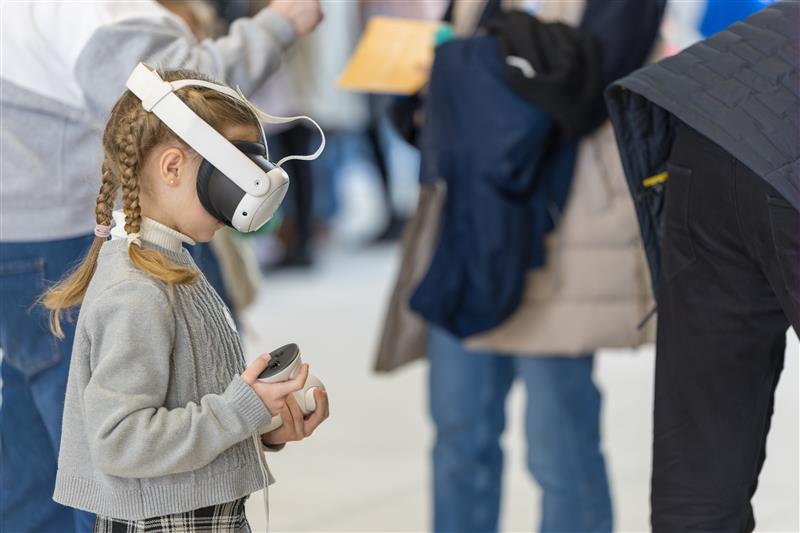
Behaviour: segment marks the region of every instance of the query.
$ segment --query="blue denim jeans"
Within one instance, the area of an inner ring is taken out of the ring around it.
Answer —
[[[518,377],[524,381],[527,391],[526,424],[528,468],[542,490],[540,532],[608,532],[612,531],[612,512],[604,459],[600,447],[599,421],[601,396],[592,379],[593,356],[589,355],[578,357],[516,357],[466,350],[458,340],[441,330],[433,328],[429,337],[428,354],[430,361],[430,407],[436,430],[436,439],[433,456],[434,508],[434,530],[438,532],[492,532],[498,530],[503,462],[500,438],[505,426],[505,405],[507,395],[514,379]]]
[[[3,353],[0,369],[2,377],[2,403],[0,407],[0,529],[3,533],[92,531],[94,515],[58,505],[52,500],[61,430],[61,422],[75,322],[63,321],[66,338],[60,341],[49,333],[46,310],[34,303],[49,282],[59,280],[68,269],[81,260],[91,243],[92,236],[67,240],[29,243],[0,243],[0,347]]]

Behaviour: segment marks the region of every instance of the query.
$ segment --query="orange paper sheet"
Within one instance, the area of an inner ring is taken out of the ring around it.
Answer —
[[[418,91],[427,82],[428,74],[427,69],[432,64],[435,32],[442,23],[434,21],[381,17],[374,17],[369,21],[358,45],[349,63],[337,81],[337,85],[341,88],[353,91],[410,95]]]

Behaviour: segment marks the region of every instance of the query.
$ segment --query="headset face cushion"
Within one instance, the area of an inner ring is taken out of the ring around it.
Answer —
[[[240,202],[246,193],[204,158],[198,171],[197,182],[198,197],[206,211],[220,221],[227,225],[232,227],[232,218]],[[266,148],[262,143],[247,141],[232,141],[233,145],[246,155],[266,173],[276,167],[266,159]]]

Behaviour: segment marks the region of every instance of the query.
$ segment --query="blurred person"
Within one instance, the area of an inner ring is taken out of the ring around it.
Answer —
[[[401,234],[404,222],[401,217],[396,211],[392,199],[392,195],[387,154],[388,147],[381,135],[381,125],[386,114],[385,110],[390,100],[374,95],[370,95],[369,102],[371,119],[365,133],[366,139],[371,149],[376,170],[381,182],[383,205],[387,219],[383,229],[375,238],[375,242],[393,241],[398,239]]]
[[[310,267],[313,263],[313,216],[314,178],[311,165],[301,161],[288,161],[282,166],[293,178],[291,193],[287,193],[287,200],[282,207],[282,218],[277,234],[283,246],[282,255],[275,266],[284,267]],[[308,153],[311,142],[312,131],[304,124],[282,127],[279,132],[272,131],[268,139],[272,153],[279,158],[289,154]]]
[[[198,174],[204,159],[162,122],[132,91],[126,91],[114,106],[103,135],[102,181],[94,212],[96,217],[95,238],[81,265],[45,293],[42,301],[50,310],[53,333],[61,335],[61,314],[80,304],[65,402],[62,443],[59,454],[54,501],[97,514],[96,530],[143,531],[158,523],[158,531],[250,531],[243,507],[247,495],[268,486],[270,475],[262,456],[264,450],[309,437],[327,415],[327,395],[321,388],[314,391],[317,409],[306,419],[292,393],[303,389],[309,370],[305,363],[296,377],[281,383],[261,383],[257,378],[269,366],[270,354],[262,354],[246,369],[241,343],[228,311],[181,244],[209,241],[225,225],[206,210],[198,195]],[[235,99],[212,87],[191,85],[172,91],[192,112],[230,141],[261,141],[260,121],[249,102]],[[175,70],[158,73],[164,81],[194,80],[217,83],[195,71]],[[279,413],[284,423],[276,430],[261,432]],[[117,197],[121,196],[123,211],[113,212]],[[117,223],[108,240],[113,215]]]
[[[2,4],[2,71],[0,75],[2,178],[0,193],[0,347],[2,351],[2,406],[0,410],[0,524],[4,531],[89,531],[94,517],[53,503],[52,498],[61,430],[62,409],[74,330],[72,323],[63,323],[64,340],[59,341],[48,333],[45,311],[34,305],[38,294],[72,267],[93,243],[95,180],[102,158],[99,141],[104,123],[133,66],[144,58],[162,66],[184,66],[217,76],[251,94],[278,67],[285,50],[297,36],[309,33],[321,18],[318,1],[277,0],[252,18],[239,20],[221,39],[197,41],[184,22],[154,1],[136,2],[23,2]]]
[[[395,238],[402,226],[402,218],[394,207],[389,160],[391,147],[383,134],[384,104],[383,97],[358,94],[338,89],[335,83],[354,48],[364,20],[376,15],[430,18],[433,9],[439,17],[447,2],[438,1],[409,3],[363,0],[348,2],[323,1],[324,20],[314,33],[300,40],[293,48],[285,65],[253,99],[268,106],[279,105],[281,115],[309,113],[319,120],[329,140],[326,151],[310,168],[307,178],[300,185],[297,179],[283,207],[283,219],[276,239],[271,235],[254,240],[263,270],[278,266],[307,266],[313,263],[314,245],[332,231],[341,241],[358,243]],[[295,153],[309,143],[309,130],[301,126],[270,126],[271,144],[278,154],[284,150]],[[375,177],[379,178],[380,189],[376,188]]]
[[[764,462],[775,391],[783,367],[787,328],[800,332],[800,85],[800,41],[797,30],[800,3],[779,2],[655,65],[651,65],[613,83],[605,94],[629,185],[635,202],[658,303],[651,501],[651,523],[655,532],[710,531],[752,531],[756,524],[751,503]]]
[[[430,360],[429,402],[437,436],[433,452],[434,531],[498,531],[503,460],[500,438],[505,426],[505,400],[515,378],[524,381],[527,393],[525,420],[529,470],[542,489],[540,531],[612,531],[612,510],[600,432],[601,395],[592,379],[594,352],[601,348],[634,348],[652,340],[652,327],[636,328],[651,307],[645,260],[610,127],[606,123],[601,88],[616,77],[643,64],[655,41],[664,3],[629,1],[609,3],[591,0],[586,2],[453,2],[445,18],[452,21],[457,37],[473,35],[475,26],[485,28],[480,36],[448,42],[438,46],[423,108],[425,121],[417,138],[423,155],[419,219],[412,221],[404,238],[404,257],[379,351],[378,370],[389,370],[423,353]],[[409,305],[422,319],[407,315]]]
[[[277,258],[268,253],[270,238],[256,240],[265,270],[274,266],[310,266],[314,261],[314,239],[324,233],[338,206],[337,197],[344,186],[341,174],[347,163],[345,157],[354,152],[351,146],[359,141],[368,124],[369,119],[366,96],[338,89],[335,82],[352,52],[361,29],[359,13],[360,2],[322,2],[324,19],[315,32],[299,40],[293,48],[282,68],[259,92],[253,95],[253,101],[271,109],[277,105],[281,115],[308,114],[314,116],[325,132],[329,142],[325,153],[311,165],[300,164],[295,174],[295,181],[282,208],[283,219],[278,234],[281,250]],[[276,153],[304,153],[311,143],[312,132],[303,125],[272,125],[267,129]]]
[[[281,208],[281,219],[276,232],[281,245],[279,264],[283,266],[310,266],[312,262],[311,246],[312,232],[312,202],[313,188],[312,165],[292,160],[285,163],[284,168],[292,178],[292,185]],[[291,116],[301,114],[314,114],[305,110],[299,102],[298,92],[302,83],[306,83],[314,74],[304,70],[299,81],[300,85],[294,83],[288,72],[297,67],[297,58],[304,43],[314,37],[312,33],[297,41],[281,66],[261,88],[251,96],[255,105],[270,109],[272,113],[282,116]],[[276,160],[286,155],[308,153],[311,142],[312,131],[304,124],[291,123],[287,124],[271,124],[265,126],[271,155]],[[265,239],[271,242],[276,237],[259,235],[252,238],[251,243],[255,246],[258,258],[264,255],[261,244]],[[270,2],[266,1],[249,2],[249,10],[259,9]]]
[[[375,242],[395,241],[400,237],[408,215],[397,209],[393,197],[393,179],[387,153],[391,148],[390,140],[383,136],[382,128],[395,98],[385,95],[369,95],[371,121],[366,131],[367,139],[373,155],[377,173],[381,180],[384,208],[387,214],[387,220],[383,230],[375,237]],[[448,4],[447,0],[428,0],[421,2],[396,2],[384,0],[361,0],[362,19],[367,20],[375,16],[382,16],[408,18],[420,20],[435,20],[440,19]]]

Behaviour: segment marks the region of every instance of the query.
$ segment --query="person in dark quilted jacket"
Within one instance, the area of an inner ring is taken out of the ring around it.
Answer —
[[[800,332],[800,50],[799,34],[800,2],[778,2],[668,59],[640,70],[610,85],[605,94],[649,258],[658,303],[651,520],[655,532],[704,531],[752,531],[755,525],[751,502],[763,464],[775,390],[783,365],[788,327]]]

